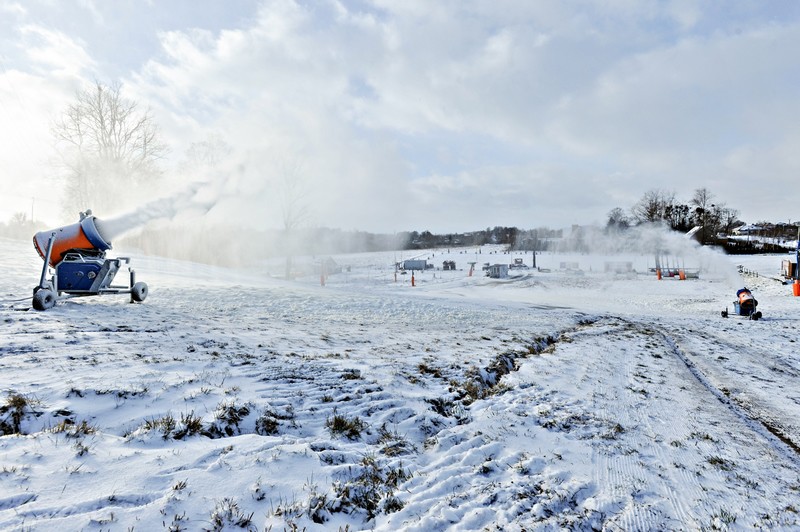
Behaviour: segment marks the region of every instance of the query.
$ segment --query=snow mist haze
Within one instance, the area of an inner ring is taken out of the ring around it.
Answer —
[[[647,224],[617,231],[610,231],[592,226],[579,228],[561,242],[555,245],[557,251],[577,251],[591,255],[602,256],[618,256],[631,255],[647,257],[649,266],[654,267],[657,259],[664,268],[677,268],[700,271],[719,279],[734,280],[739,277],[731,262],[722,251],[706,246],[702,246],[694,239],[682,233],[674,231],[663,225],[657,224]]]

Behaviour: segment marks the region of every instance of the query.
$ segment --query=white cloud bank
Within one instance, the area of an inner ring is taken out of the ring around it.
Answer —
[[[280,187],[287,164],[297,169],[307,186],[306,202],[317,224],[377,231],[413,229],[464,230],[496,225],[551,226],[602,221],[613,206],[630,207],[647,189],[670,189],[687,200],[695,188],[707,187],[747,220],[800,218],[787,189],[800,170],[797,122],[799,113],[800,59],[797,55],[800,14],[791,2],[693,3],[677,2],[508,2],[500,10],[494,2],[305,2],[277,0],[264,2],[238,20],[200,26],[182,25],[180,12],[162,14],[170,23],[143,22],[127,39],[157,36],[159,48],[131,66],[123,80],[127,94],[153,109],[177,160],[189,144],[219,133],[234,149],[221,177],[233,192],[208,214],[262,226],[280,225]],[[0,92],[13,77],[40,118],[57,111],[41,103],[42,86],[51,79],[100,80],[110,60],[97,45],[76,35],[35,28],[28,13],[17,40],[36,35],[46,43],[28,52],[32,65],[27,70],[19,64],[0,73]],[[98,4],[90,20],[112,24],[111,9]],[[74,88],[62,82],[59,97],[48,100],[63,103]],[[46,141],[39,129],[30,142]]]

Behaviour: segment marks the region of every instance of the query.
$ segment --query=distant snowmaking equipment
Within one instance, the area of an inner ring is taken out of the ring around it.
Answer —
[[[756,299],[753,296],[750,290],[745,287],[737,291],[737,298],[733,303],[735,315],[744,316],[751,320],[757,320],[762,317],[762,313],[756,310],[758,303]],[[729,315],[727,307],[722,313],[722,317],[727,318]]]
[[[148,290],[146,283],[136,281],[134,270],[129,267],[130,278],[128,286],[116,286],[111,284],[123,264],[130,264],[129,257],[105,258],[106,251],[111,249],[111,244],[103,234],[101,222],[92,215],[91,210],[80,213],[80,222],[48,231],[37,232],[33,238],[34,246],[44,262],[39,285],[33,289],[33,307],[37,310],[46,310],[53,307],[57,301],[74,297],[115,294],[130,294],[131,302],[143,302],[147,296]],[[48,279],[48,272],[52,267],[52,276]]]

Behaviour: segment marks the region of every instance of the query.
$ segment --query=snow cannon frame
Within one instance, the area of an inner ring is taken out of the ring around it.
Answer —
[[[111,285],[122,264],[130,264],[130,257],[121,257],[110,259],[105,258],[105,253],[113,246],[104,236],[96,218],[88,210],[80,214],[80,222],[49,231],[42,231],[34,235],[33,240],[34,246],[44,262],[39,285],[34,287],[32,303],[34,309],[42,311],[51,308],[59,301],[74,297],[116,294],[130,294],[131,303],[144,301],[148,293],[147,283],[136,281],[135,271],[129,267],[129,286]],[[52,276],[48,279],[48,272],[52,267]]]

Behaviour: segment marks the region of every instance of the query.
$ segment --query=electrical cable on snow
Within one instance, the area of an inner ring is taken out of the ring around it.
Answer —
[[[18,302],[25,301],[30,299],[30,297],[26,297],[18,299],[0,300],[0,304],[13,303]]]

